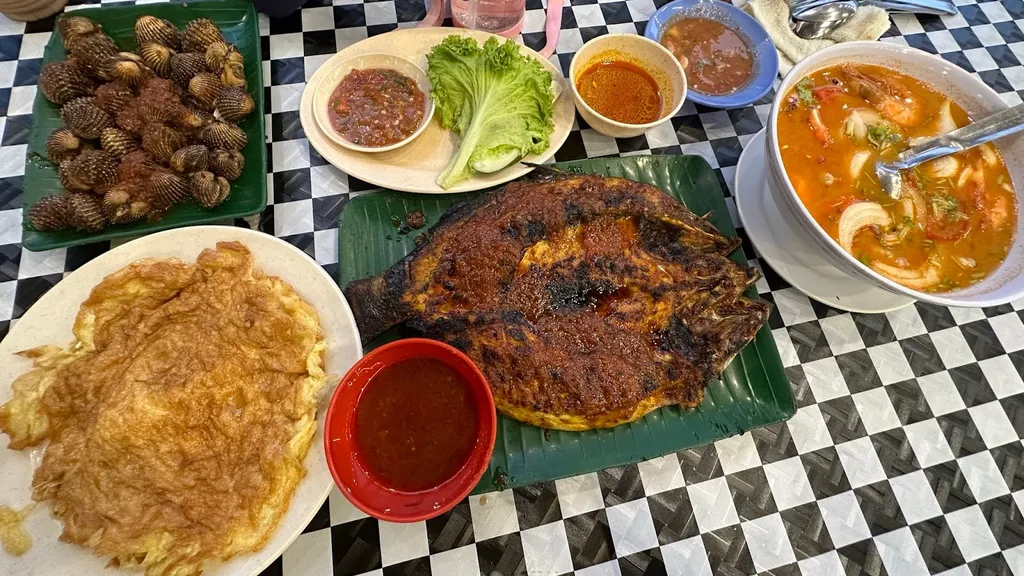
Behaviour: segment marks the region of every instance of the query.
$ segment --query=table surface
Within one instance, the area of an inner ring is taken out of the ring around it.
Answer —
[[[776,304],[769,322],[797,398],[798,412],[790,421],[644,463],[467,499],[438,519],[407,525],[388,524],[364,517],[335,490],[312,523],[266,574],[509,575],[757,574],[850,575],[1024,575],[1024,467],[1022,463],[1024,427],[1024,302],[983,310],[952,309],[922,304],[880,315],[842,313],[809,300],[762,264],[765,279],[757,284],[762,297]],[[371,35],[410,25],[424,17],[422,0],[315,0],[283,21],[260,18],[266,84],[269,202],[258,227],[298,246],[337,276],[337,215],[350,197],[373,189],[328,165],[306,142],[297,111],[305,80],[334,52]],[[47,290],[65,275],[110,247],[106,243],[35,253],[21,249],[21,185],[37,75],[54,19],[28,24],[0,19],[0,337]],[[931,51],[979,75],[1011,104],[1020,103],[1024,80],[1024,0],[977,3],[961,0],[959,16],[897,16],[883,39]],[[612,140],[587,128],[574,130],[556,160],[620,154],[700,154],[716,169],[735,219],[730,191],[740,151],[767,120],[771,93],[757,105],[725,112],[686,104],[672,121],[635,139]],[[607,32],[640,32],[662,0],[573,0],[565,9],[556,59],[564,71],[581,43]],[[537,49],[544,43],[542,0],[527,0],[524,42]],[[745,240],[744,251],[756,263],[751,245]]]

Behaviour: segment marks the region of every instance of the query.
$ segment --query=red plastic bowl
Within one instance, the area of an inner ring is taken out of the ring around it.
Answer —
[[[337,486],[353,505],[374,518],[392,522],[415,522],[435,517],[451,509],[472,491],[488,467],[495,440],[497,421],[492,394],[483,374],[467,356],[453,347],[434,340],[414,338],[396,341],[378,348],[361,358],[345,375],[330,401],[325,423],[324,446],[328,467]],[[365,471],[358,456],[354,436],[356,407],[362,392],[371,379],[384,367],[407,359],[431,358],[442,362],[452,368],[470,388],[478,415],[478,433],[476,442],[465,464],[456,475],[435,488],[418,492],[403,492],[383,485]]]

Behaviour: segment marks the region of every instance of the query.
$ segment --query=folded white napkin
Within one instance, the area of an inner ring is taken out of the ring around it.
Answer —
[[[779,59],[779,72],[782,77],[792,68],[795,63],[814,52],[837,43],[858,40],[877,40],[889,27],[889,18],[885,10],[871,6],[860,6],[850,20],[823,38],[810,40],[798,37],[789,27],[790,10],[786,0],[750,0],[742,7],[763,25],[777,48]]]

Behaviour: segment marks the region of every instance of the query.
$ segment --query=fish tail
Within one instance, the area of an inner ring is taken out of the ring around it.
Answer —
[[[402,266],[397,266],[376,276],[350,282],[343,292],[355,317],[362,341],[366,343],[393,326],[404,322],[414,315],[413,309],[403,300],[402,296],[409,283],[407,270]]]

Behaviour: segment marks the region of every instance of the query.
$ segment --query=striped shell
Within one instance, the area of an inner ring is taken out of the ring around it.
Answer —
[[[74,178],[74,172],[72,168],[72,158],[62,162],[58,169],[58,179],[63,188],[71,192],[86,192],[90,190],[90,187]]]
[[[150,15],[145,15],[138,18],[134,27],[137,44],[138,47],[148,43],[157,43],[174,50],[180,49],[181,39],[180,32],[174,24],[166,20]]]
[[[207,171],[202,171],[191,175],[189,183],[192,196],[201,207],[209,209],[217,206],[224,202],[230,193],[230,185],[225,178],[216,176],[212,173]]]
[[[200,144],[187,146],[178,150],[172,155],[169,164],[172,169],[180,173],[191,173],[203,171],[207,169],[209,158],[209,151],[207,147]]]
[[[148,180],[148,189],[153,201],[152,205],[159,212],[165,211],[174,205],[185,200],[189,197],[189,187],[188,182],[184,177],[162,170],[153,173]]]
[[[140,50],[140,55],[144,63],[158,75],[163,78],[170,78],[171,74],[171,58],[177,53],[163,44],[152,42],[142,44]]]
[[[51,231],[64,230],[71,227],[71,208],[68,202],[68,196],[45,196],[28,209],[27,218],[32,227],[38,231]]]
[[[47,99],[55,104],[62,105],[76,98],[92,95],[95,85],[94,81],[88,76],[85,70],[65,61],[57,61],[46,64],[41,70],[38,79],[39,88]]]
[[[107,212],[109,220],[111,224],[121,224],[135,222],[144,218],[150,214],[150,204],[144,200],[136,200],[129,203],[118,206],[112,209],[108,208]]]
[[[102,133],[100,139],[100,143],[103,150],[119,158],[140,148],[140,144],[135,138],[123,131],[117,128],[110,127],[105,129]]]
[[[183,134],[177,130],[160,124],[149,124],[142,130],[142,148],[156,160],[163,163],[168,163],[174,152],[187,145],[187,140]]]
[[[203,142],[211,149],[238,150],[242,150],[245,146],[247,142],[247,137],[244,131],[239,127],[229,123],[216,121],[204,128],[200,135]]]
[[[72,159],[68,167],[69,171],[69,178],[73,181],[97,192],[102,193],[118,182],[118,161],[116,157],[108,152],[101,150],[87,150]]]
[[[189,83],[189,93],[193,96],[196,103],[205,110],[210,111],[214,110],[223,87],[218,77],[212,73],[204,72],[192,78]]]
[[[122,52],[107,60],[104,71],[104,76],[111,80],[120,81],[133,88],[138,88],[144,81],[149,71],[140,57],[134,53],[126,52]]]
[[[104,128],[111,126],[113,122],[111,116],[98,106],[95,98],[85,97],[71,100],[61,108],[61,116],[68,128],[78,136],[87,139],[95,139],[99,138]]]
[[[170,56],[170,77],[177,85],[183,89],[187,89],[191,79],[198,74],[206,70],[205,58],[202,54],[192,53],[181,53]]]
[[[118,207],[129,203],[134,197],[138,195],[138,186],[133,182],[121,182],[110,188],[103,196],[103,204],[108,214]]]
[[[223,67],[230,49],[228,44],[224,42],[214,42],[209,46],[205,52],[205,58],[207,69],[211,72],[219,74]]]
[[[69,222],[73,228],[84,231],[95,232],[103,229],[107,223],[100,198],[96,195],[83,193],[74,193],[67,196],[71,214]]]
[[[133,98],[135,97],[130,87],[123,83],[115,81],[101,85],[95,92],[96,98],[96,104],[102,109],[113,117],[115,117],[130,104]]]
[[[120,51],[116,45],[106,34],[98,33],[81,37],[73,43],[70,52],[92,76],[98,78],[103,78],[105,67],[109,59],[116,56]]]
[[[45,145],[45,151],[48,159],[57,164],[75,157],[81,152],[82,142],[72,131],[66,128],[61,128],[54,131],[48,138]]]
[[[190,21],[186,24],[182,32],[182,46],[184,51],[204,54],[210,45],[216,42],[223,42],[224,38],[219,28],[210,20],[205,18],[201,18]]]
[[[239,122],[252,113],[255,108],[255,103],[253,99],[243,87],[227,87],[222,90],[216,102],[215,115],[218,119],[233,122]]]
[[[220,150],[216,150],[211,153],[208,165],[210,170],[219,176],[221,176],[230,181],[233,181],[240,177],[244,167],[244,157],[239,151]]]
[[[210,124],[213,120],[213,116],[204,111],[189,107],[185,107],[174,117],[174,123],[181,128],[190,131],[197,131]]]
[[[66,49],[70,49],[70,45],[78,38],[101,31],[101,26],[97,23],[85,17],[65,14],[57,20],[57,29],[63,44]]]

